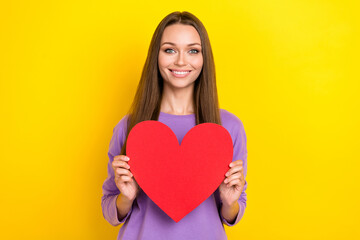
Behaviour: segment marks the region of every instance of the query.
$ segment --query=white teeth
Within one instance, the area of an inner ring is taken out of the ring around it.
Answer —
[[[172,71],[176,74],[185,74],[190,72],[188,71],[184,72]]]

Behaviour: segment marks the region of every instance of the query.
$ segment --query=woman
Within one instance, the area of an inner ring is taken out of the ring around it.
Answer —
[[[188,12],[173,12],[164,18],[157,27],[152,39],[137,91],[129,113],[115,126],[109,149],[108,177],[103,184],[102,208],[105,219],[115,226],[123,223],[117,239],[226,239],[223,223],[229,226],[235,225],[242,218],[246,205],[246,185],[247,159],[246,138],[242,122],[233,114],[223,109],[219,109],[216,85],[214,61],[208,35],[202,23],[195,16]],[[176,135],[180,144],[182,139],[189,130],[197,124],[208,122],[220,124],[228,130],[234,143],[234,157],[224,181],[212,195],[196,208],[177,223],[165,214],[140,188],[134,179],[127,161],[130,159],[125,154],[127,136],[134,125],[145,120],[157,120],[169,126]]]

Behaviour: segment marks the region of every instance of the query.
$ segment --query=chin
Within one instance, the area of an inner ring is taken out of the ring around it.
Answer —
[[[171,83],[167,82],[166,85],[168,85],[168,87],[175,89],[181,89],[192,88],[194,84],[194,82],[190,83]]]

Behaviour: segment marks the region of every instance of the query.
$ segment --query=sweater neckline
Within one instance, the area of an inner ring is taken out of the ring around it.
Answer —
[[[182,115],[178,115],[167,113],[160,111],[160,115],[166,117],[181,118],[194,117],[195,115],[195,113],[191,114]]]

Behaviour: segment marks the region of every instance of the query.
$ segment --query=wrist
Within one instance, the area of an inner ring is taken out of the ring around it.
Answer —
[[[132,207],[133,201],[132,201],[127,198],[122,194],[120,193],[117,197],[116,202],[117,212],[118,220],[121,222],[123,219],[128,213],[131,209]]]
[[[221,208],[221,213],[223,217],[227,222],[231,224],[235,222],[236,221],[236,217],[240,209],[238,202],[234,202],[236,203],[228,204],[223,204]]]
[[[237,201],[231,202],[222,201],[222,206],[228,209],[230,209],[235,208],[238,204],[238,202]]]
[[[131,206],[134,200],[135,199],[131,199],[127,197],[121,193],[120,193],[117,198],[117,203],[121,205],[130,206]]]

